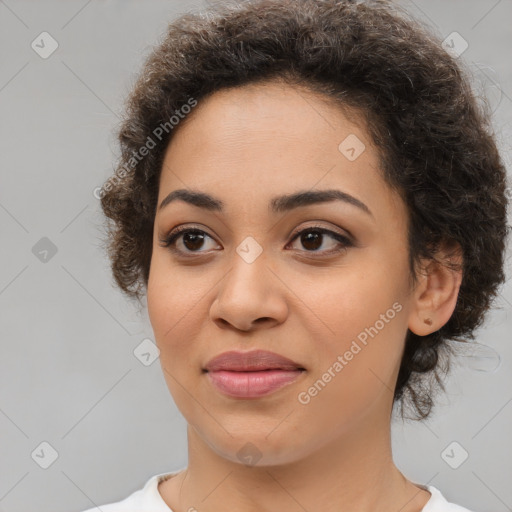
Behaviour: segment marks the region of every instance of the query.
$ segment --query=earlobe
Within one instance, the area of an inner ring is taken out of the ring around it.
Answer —
[[[409,318],[409,329],[414,333],[420,336],[424,336],[436,331],[445,325],[452,315],[456,305],[463,274],[463,262],[462,251],[458,243],[456,249],[444,247],[437,252],[435,257],[422,266],[421,276],[413,292],[413,302]]]

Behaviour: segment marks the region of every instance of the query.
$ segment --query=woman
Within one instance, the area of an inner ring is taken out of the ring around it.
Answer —
[[[109,253],[116,282],[129,297],[145,296],[165,378],[176,404],[187,421],[189,464],[180,471],[156,475],[123,501],[100,507],[103,512],[258,510],[452,512],[469,510],[448,502],[437,488],[408,480],[393,463],[389,424],[394,407],[420,421],[428,416],[449,361],[448,340],[469,341],[502,284],[506,226],[505,170],[487,126],[489,120],[478,108],[464,72],[433,36],[386,1],[354,2],[335,0],[252,0],[238,6],[220,5],[201,15],[186,14],[171,24],[166,37],[152,52],[128,101],[126,118],[119,134],[122,154],[116,173],[102,188],[102,207],[109,220]]]

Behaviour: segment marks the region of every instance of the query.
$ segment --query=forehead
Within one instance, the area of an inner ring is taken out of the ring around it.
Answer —
[[[239,87],[222,89],[201,100],[198,105],[178,127],[167,149],[167,153],[176,152],[176,146],[186,146],[187,151],[193,149],[202,154],[211,152],[220,153],[223,148],[230,149],[234,158],[243,145],[245,151],[251,147],[255,150],[259,147],[268,151],[273,150],[273,157],[280,156],[292,157],[291,153],[284,152],[288,146],[293,146],[294,154],[299,154],[297,143],[300,142],[300,155],[323,161],[330,160],[333,154],[339,158],[338,146],[348,135],[356,135],[367,148],[371,143],[365,129],[362,116],[357,114],[354,109],[336,104],[333,99],[312,92],[302,87],[289,85],[280,81],[272,81],[264,83],[250,84]],[[375,151],[371,151],[367,156],[377,156]]]
[[[176,130],[165,154],[160,183],[159,200],[172,190],[188,187],[217,192],[215,196],[248,201],[254,206],[256,198],[292,192],[299,189],[326,188],[338,188],[368,203],[376,204],[377,208],[385,207],[385,203],[396,199],[382,177],[379,154],[368,134],[363,119],[352,110],[346,111],[328,99],[301,88],[277,82],[270,82],[220,90],[201,101]]]

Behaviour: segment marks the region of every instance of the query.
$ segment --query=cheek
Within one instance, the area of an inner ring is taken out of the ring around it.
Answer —
[[[160,351],[160,360],[163,367],[182,381],[195,378],[200,370],[199,349],[196,340],[201,340],[201,330],[208,319],[208,291],[214,286],[212,281],[199,276],[196,269],[175,269],[169,262],[169,256],[162,254],[156,254],[152,260],[147,291],[147,303],[148,313],[155,337],[155,341]]]
[[[196,321],[198,316],[206,313],[201,309],[204,303],[200,299],[204,292],[197,297],[195,293],[190,295],[190,283],[184,283],[182,279],[177,278],[179,272],[171,272],[168,264],[159,266],[157,260],[153,260],[147,290],[147,304],[149,317],[153,330],[156,344],[160,351],[159,359],[165,381],[177,407],[190,423],[194,423],[194,402],[189,395],[197,396],[197,387],[201,374],[200,361],[194,352],[198,348],[193,340],[200,339],[199,331],[201,322]]]
[[[190,313],[194,305],[191,297],[186,293],[187,287],[181,280],[179,272],[173,272],[171,267],[165,263],[164,258],[159,255],[152,259],[147,291],[147,305],[149,318],[155,335],[157,345],[161,351],[163,357],[170,346],[174,346],[173,351],[180,350],[180,333],[191,316],[186,313]]]
[[[399,364],[407,326],[405,297],[402,291],[401,275],[396,275],[388,266],[386,273],[381,266],[362,265],[361,270],[351,268],[350,272],[340,273],[339,278],[320,280],[308,295],[308,302],[315,305],[314,310],[322,325],[321,332],[310,329],[311,345],[317,347],[318,358],[310,381],[317,390],[311,390],[313,394],[318,392],[318,397],[310,400],[317,403],[319,414],[330,416],[329,403],[342,401],[346,410],[350,409],[352,415],[367,407],[384,393],[390,393],[394,388],[394,382]]]
[[[172,336],[175,327],[178,323],[190,321],[190,313],[200,301],[205,292],[202,286],[202,280],[197,278],[197,274],[177,268],[171,264],[170,256],[160,248],[156,248],[152,258],[147,290],[147,301],[149,318],[157,336]]]
[[[330,321],[335,334],[328,332],[313,340],[317,349],[317,364],[297,396],[298,406],[306,418],[303,435],[306,437],[320,425],[328,426],[332,436],[348,429],[371,411],[381,410],[388,407],[392,402],[397,372],[399,367],[403,340],[404,309],[401,303],[386,301],[380,302],[372,296],[367,302],[356,307],[340,298],[346,308]]]
[[[373,261],[369,258],[363,258],[355,265],[321,276],[316,276],[314,281],[303,283],[303,289],[308,291],[304,294],[304,299],[321,322],[323,329],[330,339],[348,340],[356,337],[378,321],[378,328],[384,325],[380,320],[384,314],[385,328],[379,330],[389,333],[391,324],[395,324],[395,330],[405,322],[404,315],[399,315],[397,309],[403,309],[404,293],[404,279],[403,272],[397,272],[383,261]],[[397,306],[393,307],[393,303],[400,303],[402,307]]]

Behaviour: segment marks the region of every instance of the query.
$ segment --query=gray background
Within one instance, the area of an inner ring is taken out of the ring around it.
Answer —
[[[153,336],[146,312],[141,316],[113,285],[106,256],[100,246],[102,216],[94,192],[110,175],[118,152],[113,132],[118,126],[122,103],[144,58],[164,31],[168,19],[204,3],[177,1],[30,1],[0,0],[0,135],[1,153],[0,220],[1,238],[0,273],[1,350],[0,367],[0,512],[72,512],[125,498],[154,474],[183,468],[187,465],[186,426],[167,389],[158,359],[146,367],[135,354],[142,341]],[[464,357],[452,374],[434,415],[428,423],[394,423],[393,444],[397,465],[412,480],[437,486],[448,499],[476,511],[512,511],[512,347],[510,343],[512,290],[508,280],[492,312],[478,334],[478,341],[500,354],[501,366],[492,372],[493,359]],[[442,40],[456,30],[470,45],[460,58],[470,66],[479,88],[490,98],[498,140],[510,173],[512,104],[511,35],[512,1],[417,1],[403,4],[432,27]],[[60,45],[52,55],[44,60],[30,46],[46,30]],[[444,460],[461,460],[464,449],[470,456],[455,470]],[[52,453],[58,457],[46,470],[42,466],[51,462]],[[510,250],[506,270],[510,278]]]

